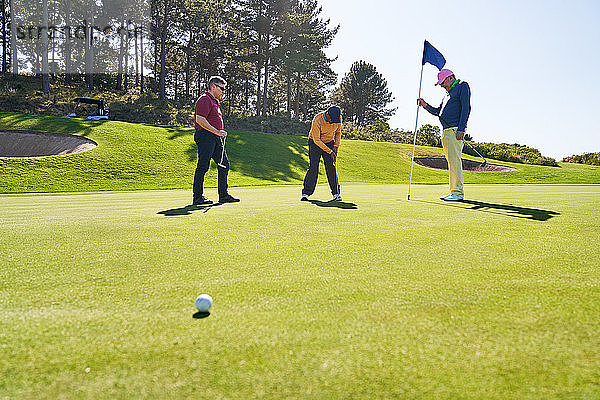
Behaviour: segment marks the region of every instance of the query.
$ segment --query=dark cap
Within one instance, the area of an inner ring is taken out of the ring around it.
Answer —
[[[339,106],[332,106],[328,108],[326,112],[330,119],[332,123],[340,123],[341,121],[341,110]]]

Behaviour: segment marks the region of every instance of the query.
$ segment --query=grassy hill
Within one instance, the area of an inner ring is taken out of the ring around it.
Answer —
[[[47,192],[191,188],[196,161],[196,148],[193,139],[193,129],[187,127],[157,126],[113,121],[99,122],[68,118],[14,113],[0,113],[0,129],[25,130],[81,135],[98,142],[98,147],[91,151],[75,155],[35,158],[0,158],[0,193]],[[247,186],[271,184],[301,184],[308,162],[306,137],[300,137],[231,130],[226,147],[232,165],[229,180],[231,186]],[[408,183],[412,145],[353,140],[343,140],[340,149],[338,168],[341,182],[394,183]],[[493,163],[515,167],[518,171],[506,172],[465,172],[465,183],[600,183],[600,167],[564,163],[557,167],[536,166],[503,162]],[[442,184],[447,183],[447,172],[414,165],[413,183]],[[441,148],[417,147],[416,156],[442,156]],[[206,180],[206,187],[216,186],[216,167],[212,165]],[[323,174],[319,182],[326,182]]]

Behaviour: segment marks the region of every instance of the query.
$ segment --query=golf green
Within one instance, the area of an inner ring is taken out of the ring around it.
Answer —
[[[190,190],[0,195],[0,398],[39,399],[78,398],[200,398],[215,399],[350,398],[479,399],[600,398],[600,272],[599,267],[600,185],[466,185],[467,202],[446,204],[437,198],[448,190],[446,185],[412,185],[410,202],[405,184],[342,184],[342,203],[331,203],[327,185],[319,185],[312,202],[299,202],[300,186],[243,187],[230,190],[242,203],[189,208]],[[203,292],[212,295],[214,302],[210,317],[195,318],[194,299]],[[215,200],[216,189],[208,189],[207,196]]]

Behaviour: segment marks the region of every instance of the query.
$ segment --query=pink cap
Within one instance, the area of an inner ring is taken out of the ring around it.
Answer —
[[[447,69],[441,69],[437,76],[438,78],[436,85],[440,85],[446,78],[454,74],[451,70]]]

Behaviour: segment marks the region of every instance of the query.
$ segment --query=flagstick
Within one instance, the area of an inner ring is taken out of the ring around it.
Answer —
[[[408,200],[410,200],[410,193],[413,171],[413,164],[415,151],[418,120],[419,110],[420,106],[417,102],[417,109],[415,127],[414,132],[413,147],[411,161],[411,166],[409,183],[408,196]],[[418,98],[420,98],[421,92],[422,79],[424,63],[422,66],[420,76],[419,91]]]

